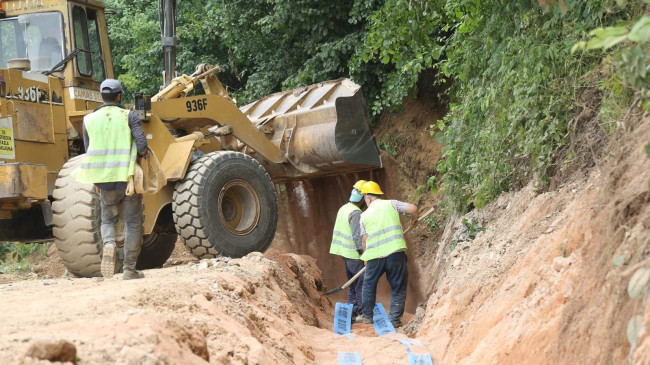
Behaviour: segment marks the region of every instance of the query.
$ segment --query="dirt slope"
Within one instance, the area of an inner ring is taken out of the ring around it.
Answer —
[[[642,149],[650,135],[650,120],[646,120],[611,144],[608,159],[589,171],[580,171],[556,191],[537,195],[530,186],[518,192],[504,195],[483,210],[469,214],[467,218],[476,218],[486,229],[474,241],[458,244],[451,253],[451,246],[461,230],[460,217],[447,225],[435,256],[420,262],[423,277],[429,272],[431,293],[416,336],[429,341],[433,357],[442,364],[558,364],[562,363],[621,364],[632,358],[634,363],[649,363],[650,340],[646,335],[650,324],[650,312],[646,301],[632,301],[626,293],[629,276],[622,275],[626,269],[647,257],[650,252],[650,195],[647,190],[650,179],[650,161]],[[643,330],[639,333],[638,348],[631,355],[626,333],[628,321],[635,313],[644,316]],[[624,266],[618,269],[612,264],[618,255],[624,257]]]

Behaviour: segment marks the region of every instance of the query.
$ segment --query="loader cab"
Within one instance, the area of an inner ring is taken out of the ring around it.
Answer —
[[[113,73],[103,1],[90,0],[0,0],[0,241],[17,241],[30,242],[51,237],[52,213],[50,204],[58,175],[63,165],[73,157],[83,153],[82,128],[83,117],[102,104],[99,86],[104,78],[113,78]]]
[[[95,0],[73,1],[47,0],[33,1],[12,0],[8,1],[0,1],[0,11],[4,11],[4,17],[0,21],[0,40],[2,47],[0,54],[0,68],[12,68],[12,60],[21,59],[20,69],[41,73],[50,73],[64,78],[66,87],[81,87],[97,90],[102,80],[113,77],[113,72],[103,3]]]

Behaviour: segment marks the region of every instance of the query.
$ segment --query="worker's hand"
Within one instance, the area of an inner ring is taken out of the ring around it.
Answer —
[[[95,192],[98,194],[100,194],[100,188],[97,186],[93,187],[95,188]]]
[[[357,249],[357,253],[360,255],[362,255],[364,251],[361,249]]]
[[[413,215],[411,218],[410,225],[410,229],[413,229],[416,225],[418,222],[418,217],[417,215]]]

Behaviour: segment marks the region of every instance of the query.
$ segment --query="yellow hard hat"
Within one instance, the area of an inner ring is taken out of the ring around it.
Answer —
[[[366,181],[361,188],[361,194],[366,194],[383,195],[383,193],[377,183],[373,181]]]
[[[353,186],[353,188],[358,190],[361,191],[361,187],[368,181],[364,180],[358,180]]]

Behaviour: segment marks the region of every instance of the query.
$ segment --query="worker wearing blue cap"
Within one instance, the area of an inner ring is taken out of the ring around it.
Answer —
[[[339,255],[343,257],[347,279],[350,279],[362,269],[364,264],[360,257],[363,252],[362,247],[362,238],[360,234],[360,225],[361,207],[364,203],[363,197],[360,192],[360,188],[365,182],[365,180],[359,180],[353,187],[349,201],[339,209],[334,228],[330,250],[330,254]],[[348,293],[348,303],[353,304],[353,319],[361,314],[363,275],[350,286]]]
[[[84,116],[83,129],[84,144],[86,151],[85,159],[74,175],[79,182],[94,184],[99,193],[101,216],[101,234],[103,242],[100,271],[105,278],[113,277],[117,267],[116,226],[120,212],[124,217],[125,229],[123,271],[123,280],[144,278],[144,274],[135,269],[142,243],[142,195],[137,193],[131,196],[126,195],[127,182],[134,173],[137,156],[145,156],[148,151],[148,144],[137,114],[124,108],[121,104],[123,90],[120,81],[113,79],[106,79],[99,86],[104,103],[90,114]]]

